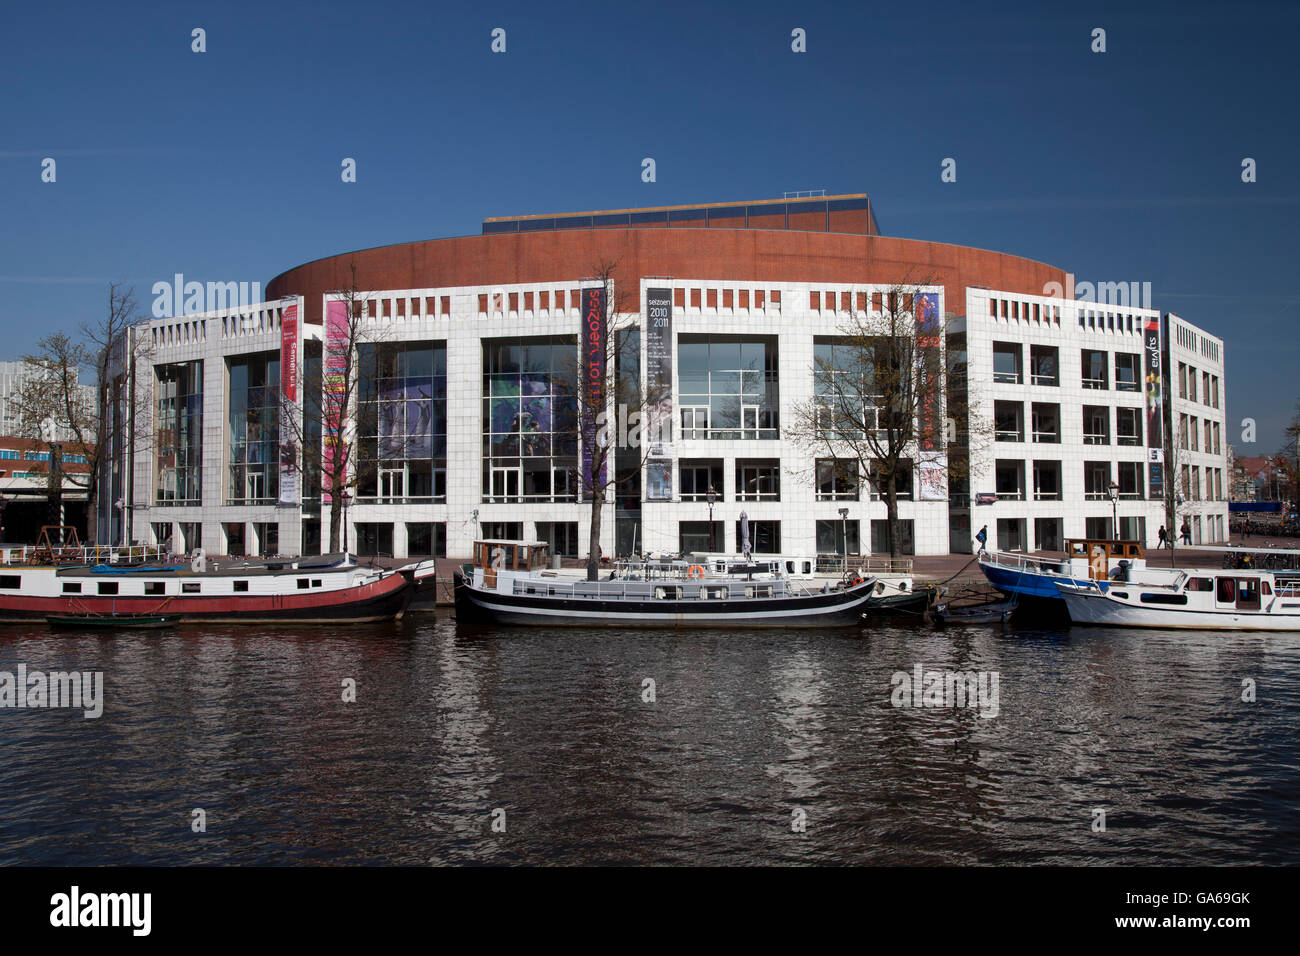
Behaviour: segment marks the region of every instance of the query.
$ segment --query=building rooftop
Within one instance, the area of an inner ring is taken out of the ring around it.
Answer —
[[[880,235],[870,198],[865,194],[838,194],[832,195],[798,196],[763,200],[629,208],[485,218],[481,227],[484,235],[514,232],[610,228],[691,228],[770,229],[843,233],[861,235]]]

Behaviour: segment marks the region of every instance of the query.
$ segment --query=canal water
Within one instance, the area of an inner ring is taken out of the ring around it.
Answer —
[[[218,627],[103,636],[9,627],[0,637],[0,672],[102,671],[103,715],[90,720],[78,709],[0,708],[0,864],[1091,864],[1300,863],[1300,636],[1135,631],[880,627],[863,630],[646,633],[628,629],[500,631],[458,629],[453,617],[440,614],[349,628]],[[918,667],[981,675],[979,705],[948,698],[904,695]]]

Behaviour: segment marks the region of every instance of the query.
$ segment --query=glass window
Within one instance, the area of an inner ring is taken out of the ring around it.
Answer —
[[[1103,350],[1097,350],[1083,349],[1081,353],[1082,377],[1082,384],[1084,388],[1097,389],[1108,389],[1107,370],[1107,352]]]
[[[483,423],[483,499],[490,502],[573,501],[578,492],[578,405],[575,393],[577,371],[576,339],[569,337],[540,337],[483,341],[484,373],[481,392]],[[442,501],[446,495],[446,409],[445,346],[437,345],[435,355],[442,353],[442,366],[436,366],[432,384],[421,377],[392,384],[407,401],[392,404],[400,423],[391,429],[401,439],[392,464],[381,460],[378,493]],[[412,414],[412,404],[424,401],[421,389],[432,388],[428,422]],[[380,414],[379,455],[383,456],[384,420]],[[391,489],[383,486],[384,469],[393,471]]]
[[[226,502],[234,504],[270,504],[279,496],[280,422],[280,360],[277,351],[228,359],[230,389],[228,396],[228,468]]]
[[[816,500],[858,500],[859,496],[858,470],[856,460],[848,459],[817,459],[816,464]]]
[[[155,384],[155,505],[201,504],[203,409],[203,363],[197,361],[157,367]]]
[[[678,341],[677,356],[679,405],[682,417],[683,437],[687,439],[772,439],[778,437],[779,411],[777,343],[775,337],[735,339],[718,336],[682,336]]]
[[[1031,381],[1033,385],[1050,386],[1059,386],[1059,351],[1058,347],[1033,345],[1031,349]]]
[[[1140,369],[1140,356],[1135,353],[1117,353],[1115,355],[1115,386],[1117,390],[1126,391],[1139,391],[1141,386]]]
[[[1022,346],[1016,343],[993,342],[994,382],[1018,384],[1022,382],[1021,362],[1022,354]]]
[[[1142,418],[1143,410],[1138,408],[1121,408],[1116,408],[1116,430],[1117,444],[1123,446],[1140,446],[1143,440],[1142,429]]]

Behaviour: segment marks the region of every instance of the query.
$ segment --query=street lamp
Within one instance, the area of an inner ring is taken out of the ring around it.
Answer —
[[[348,491],[345,490],[340,493],[342,520],[342,549],[345,556],[348,552],[347,538],[348,534],[347,519],[347,510],[352,497]]]
[[[716,501],[716,495],[711,482],[707,492],[706,500],[709,508],[709,549],[711,554],[715,552],[713,513],[713,508]]]
[[[847,519],[849,512],[848,507],[842,507],[837,509],[842,521],[842,535],[844,546],[844,571],[847,576],[847,557],[848,553],[847,546]]]
[[[1112,480],[1109,484],[1108,488],[1112,504],[1112,523],[1113,539],[1118,541],[1119,537],[1117,519],[1117,507],[1119,488],[1116,482]]]

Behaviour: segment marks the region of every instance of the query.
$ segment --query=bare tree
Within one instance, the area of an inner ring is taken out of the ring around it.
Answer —
[[[636,290],[615,285],[619,261],[602,259],[594,265],[591,288],[601,289],[604,313],[601,319],[603,334],[594,335],[587,296],[582,297],[582,334],[579,340],[579,358],[572,372],[565,370],[563,391],[571,391],[576,408],[581,442],[577,469],[579,491],[590,500],[591,514],[586,568],[588,580],[598,579],[603,508],[612,488],[640,473],[652,447],[641,427],[652,423],[652,410],[660,408],[665,397],[664,390],[642,384],[640,375],[631,375],[622,368],[640,330],[628,317],[640,314]],[[633,458],[637,467],[626,467]]]
[[[317,487],[330,496],[329,552],[340,551],[345,500],[366,491],[375,481],[384,463],[405,458],[412,442],[405,420],[399,420],[406,406],[406,398],[385,403],[375,389],[385,364],[399,347],[384,341],[370,319],[370,294],[361,290],[356,262],[350,262],[348,286],[333,293],[334,301],[327,304],[320,374],[303,374],[305,363],[301,356],[298,379],[301,384],[299,404],[280,396],[281,467],[299,473],[304,489]],[[332,304],[338,310],[333,318],[328,314]]]
[[[943,330],[937,308],[938,296],[926,289],[930,282],[901,283],[874,297],[867,310],[854,310],[841,325],[831,347],[821,350],[813,367],[814,394],[811,400],[796,407],[789,433],[800,444],[816,454],[851,463],[854,481],[861,475],[885,502],[890,555],[898,557],[902,549],[898,511],[899,497],[920,486],[918,470],[924,453],[934,462],[945,445]]]
[[[1179,515],[1180,508],[1189,499],[1187,479],[1182,476],[1183,458],[1182,451],[1186,448],[1188,441],[1188,423],[1183,419],[1174,424],[1172,410],[1170,420],[1171,427],[1164,430],[1164,474],[1163,489],[1165,522],[1172,565],[1175,561],[1174,553],[1180,528]]]
[[[1278,457],[1282,468],[1288,479],[1292,510],[1296,515],[1300,515],[1300,404],[1298,404],[1295,414],[1289,424],[1285,426],[1283,447]]]
[[[62,444],[62,454],[82,456],[88,467],[86,474],[64,470],[61,478],[87,491],[88,539],[97,541],[98,521],[97,497],[112,446],[108,432],[110,417],[121,423],[148,412],[129,408],[137,403],[131,372],[137,359],[148,352],[150,344],[129,332],[140,319],[133,289],[115,281],[109,285],[107,314],[99,321],[82,324],[79,339],[64,332],[51,333],[38,341],[36,352],[24,357],[25,374],[15,396],[21,436],[49,445]],[[135,428],[134,434],[145,437],[147,429]],[[109,409],[118,409],[118,416],[110,416]]]

